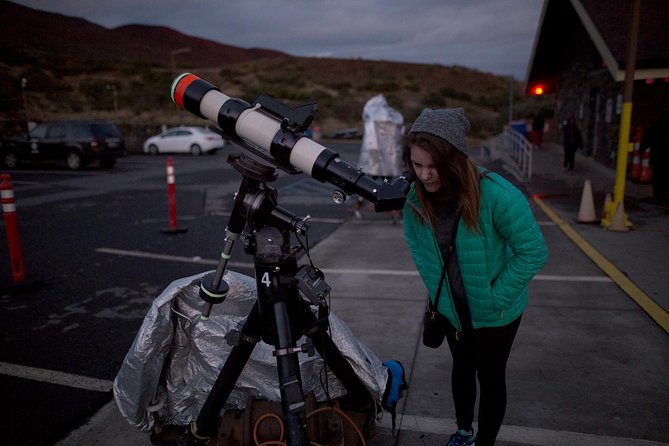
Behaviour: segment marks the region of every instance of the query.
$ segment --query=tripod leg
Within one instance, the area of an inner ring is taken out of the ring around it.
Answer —
[[[193,435],[197,438],[206,438],[214,436],[218,430],[220,413],[242,372],[257,343],[252,340],[260,338],[260,314],[257,301],[249,313],[242,329],[239,344],[233,347],[198,416],[197,420],[191,426]]]
[[[304,334],[312,340],[314,346],[329,367],[345,388],[347,393],[342,403],[350,404],[358,407],[363,406],[367,406],[372,400],[370,393],[358,377],[350,363],[346,360],[327,332],[325,326],[318,323],[315,316],[308,307],[304,307],[302,313],[303,320],[307,326],[316,327],[315,331],[311,330]]]
[[[284,420],[286,424],[287,444],[297,446],[308,445],[306,437],[306,416],[304,396],[301,379],[298,356],[298,349],[292,337],[288,312],[285,302],[280,301],[272,305],[277,332],[275,354],[277,358],[277,364]]]

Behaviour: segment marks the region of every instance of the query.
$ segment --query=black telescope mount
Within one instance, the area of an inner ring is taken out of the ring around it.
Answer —
[[[312,265],[297,266],[297,256],[302,248],[291,246],[291,235],[304,236],[309,229],[306,219],[278,206],[277,192],[266,184],[277,179],[274,167],[270,167],[244,154],[231,154],[227,161],[243,176],[227,226],[223,252],[216,270],[202,277],[199,295],[208,303],[201,319],[208,319],[212,306],[226,299],[229,287],[223,278],[234,243],[243,235],[245,253],[253,255],[258,298],[249,313],[227,358],[196,420],[189,425],[189,437],[195,443],[205,442],[216,435],[220,421],[220,414],[254,349],[259,341],[274,346],[287,444],[293,446],[307,446],[305,399],[300,371],[298,355],[302,353],[313,355],[316,350],[347,391],[342,403],[360,407],[373,403],[371,395],[328,334],[328,299],[330,288],[323,279],[322,273]],[[297,342],[304,335],[307,341],[298,347]]]

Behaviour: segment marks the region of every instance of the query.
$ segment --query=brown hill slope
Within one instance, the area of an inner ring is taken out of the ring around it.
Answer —
[[[189,52],[179,54],[179,62],[192,66],[209,67],[264,58],[287,56],[279,51],[264,49],[246,49],[222,44],[208,40],[186,35],[166,27],[131,25],[110,29],[92,23],[86,20],[37,10],[3,0],[0,3],[0,40],[3,52],[46,53],[52,57],[78,57],[92,60],[113,61],[121,60],[154,64],[169,65],[172,51],[182,48],[190,48]]]

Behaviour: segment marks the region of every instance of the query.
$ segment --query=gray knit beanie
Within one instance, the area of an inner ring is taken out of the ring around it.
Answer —
[[[471,127],[470,123],[465,116],[463,108],[439,109],[433,110],[426,107],[415,121],[410,131],[411,133],[424,132],[437,136],[447,141],[463,153],[466,154],[466,135],[469,131]]]

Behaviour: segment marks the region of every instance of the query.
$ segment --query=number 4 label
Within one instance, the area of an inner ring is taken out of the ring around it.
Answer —
[[[265,272],[262,277],[261,280],[262,283],[266,285],[266,287],[270,287],[271,286],[271,282],[269,274],[269,272]]]

